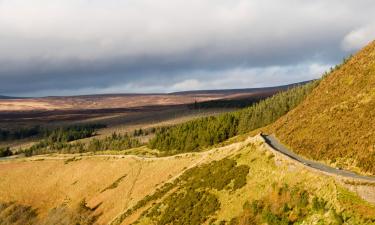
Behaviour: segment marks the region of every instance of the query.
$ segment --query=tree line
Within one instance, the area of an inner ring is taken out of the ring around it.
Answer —
[[[134,138],[126,133],[127,134],[121,134],[113,133],[112,135],[103,139],[95,139],[91,140],[87,147],[87,151],[98,151],[115,150],[119,151],[133,148],[138,147],[142,144],[140,142],[138,139]]]
[[[31,137],[39,135],[43,132],[43,129],[39,126],[34,126],[36,127],[26,128],[21,128],[13,130],[10,130],[0,129],[0,141],[9,141],[22,139]]]
[[[311,91],[319,84],[319,79],[303,85],[298,86],[279,93],[271,97],[254,104],[251,106],[235,112],[227,113],[217,116],[212,116],[198,119],[170,127],[162,128],[157,130],[154,138],[149,141],[149,147],[170,153],[195,151],[219,143],[237,135],[246,133],[253,130],[267,125],[272,123],[302,102]]]
[[[105,128],[105,125],[99,124],[86,124],[82,125],[77,125],[65,127],[62,127],[51,130],[44,129],[43,134],[43,139],[29,148],[25,149],[20,152],[22,152],[29,156],[37,154],[45,154],[54,152],[59,151],[63,149],[67,149],[69,150],[73,148],[73,147],[69,142],[86,138],[96,135],[96,131],[101,128]],[[80,147],[78,146],[74,146],[75,149]]]
[[[41,126],[27,127],[20,128],[11,130],[0,129],[0,141],[7,141],[18,140],[32,137],[36,137],[47,138],[54,142],[69,141],[80,139],[91,136],[96,130],[106,127],[105,125],[101,124],[85,124],[83,125],[76,125],[64,127],[55,128],[55,129],[42,128]]]
[[[127,134],[121,134],[113,133],[112,135],[102,139],[93,138],[93,139],[86,143],[79,141],[73,143],[71,139],[63,138],[58,138],[56,142],[51,140],[56,140],[55,138],[51,138],[45,139],[34,145],[29,148],[22,151],[27,156],[46,154],[53,153],[75,153],[94,152],[99,151],[114,150],[118,151],[125,150],[141,146],[140,141],[132,136]],[[82,136],[73,136],[76,137],[86,138],[85,132],[82,132]],[[73,140],[78,140],[77,138]]]

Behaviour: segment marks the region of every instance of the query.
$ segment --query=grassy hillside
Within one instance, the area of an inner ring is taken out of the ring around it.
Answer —
[[[0,161],[0,224],[8,224],[3,221],[14,221],[9,224],[23,224],[27,217],[33,220],[28,224],[91,224],[90,221],[77,221],[81,218],[92,218],[92,223],[99,224],[107,224],[119,214],[142,199],[147,195],[152,193],[165,182],[172,180],[184,171],[201,163],[222,159],[239,147],[242,143],[237,143],[231,146],[220,149],[215,149],[215,154],[208,152],[160,158],[143,158],[132,156],[117,155],[109,156],[101,156],[61,155],[35,156],[27,158]],[[64,222],[55,223],[64,218]],[[20,216],[24,211],[25,215]]]
[[[172,184],[156,195],[150,196],[144,199],[141,205],[137,205],[120,220],[113,223],[113,225],[133,222],[144,225],[149,224],[188,224],[192,225],[207,224],[214,224],[218,225],[227,224],[233,225],[238,224],[242,225],[265,224],[273,225],[294,224],[375,224],[375,208],[348,191],[332,179],[313,174],[297,166],[292,165],[286,162],[278,161],[261,146],[251,144],[229,157],[193,168],[188,171]],[[140,215],[135,217],[131,215]]]
[[[375,224],[375,207],[360,199],[357,195],[350,192],[334,179],[310,172],[297,165],[277,159],[258,142],[249,139],[225,147],[213,149],[207,152],[160,158],[140,158],[129,156],[41,156],[0,162],[0,224],[110,224],[114,225],[125,224],[248,224],[283,224],[300,223],[304,221],[308,224],[315,222],[322,224]]]
[[[318,160],[326,160],[341,167],[349,167],[354,166],[359,168],[363,171],[375,174],[375,131],[374,133],[375,122],[375,41],[366,47],[350,59],[344,64],[323,79],[320,84],[307,98],[302,104],[282,118],[273,126],[272,132],[275,132],[281,140],[299,154]]]
[[[2,212],[2,207],[13,202],[17,207],[10,208],[10,215],[16,216],[11,212],[18,207],[33,207],[29,210],[37,215],[37,222],[32,224],[57,224],[53,222],[47,222],[61,219],[55,211],[71,215],[70,219],[63,224],[90,224],[76,221],[77,217],[86,215],[85,208],[93,209],[90,214],[98,217],[95,223],[106,224],[126,207],[138,201],[154,190],[156,186],[169,179],[191,165],[200,160],[200,156],[195,156],[166,160],[144,161],[129,157],[83,157],[51,158],[30,158],[30,160],[0,163],[0,224],[5,224],[1,222],[8,217],[6,211]],[[84,208],[80,205],[85,201]]]

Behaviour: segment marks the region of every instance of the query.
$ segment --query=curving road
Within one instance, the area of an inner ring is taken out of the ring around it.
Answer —
[[[372,182],[375,182],[375,177],[373,176],[366,176],[360,175],[350,171],[338,169],[325,165],[325,164],[310,160],[308,160],[296,154],[283,145],[274,135],[261,135],[265,140],[267,144],[271,146],[272,148],[281,153],[292,159],[297,161],[307,166],[320,171],[331,174],[349,178],[356,179],[364,180]]]

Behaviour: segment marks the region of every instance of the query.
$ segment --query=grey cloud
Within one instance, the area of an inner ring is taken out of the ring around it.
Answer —
[[[190,1],[174,0],[110,0],[106,1],[68,0],[36,0],[32,2],[24,0],[2,0],[0,4],[0,94],[27,95],[55,94],[122,91],[162,91],[175,89],[198,79],[208,81],[197,84],[201,88],[226,88],[232,85],[225,84],[223,75],[235,77],[234,71],[242,70],[242,78],[247,76],[249,80],[246,85],[256,85],[255,80],[268,78],[268,84],[286,81],[296,81],[300,78],[314,77],[319,76],[308,69],[312,64],[332,65],[346,55],[362,46],[375,35],[373,14],[375,5],[372,1],[336,0],[301,1],[295,0],[278,1],[274,0],[235,0],[231,1],[217,0],[194,0]],[[281,72],[277,75],[269,76],[271,67],[288,68],[291,74]]]

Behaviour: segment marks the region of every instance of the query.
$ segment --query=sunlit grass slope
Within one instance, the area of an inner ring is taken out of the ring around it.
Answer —
[[[272,130],[282,142],[290,146],[294,151],[307,157],[319,160],[325,160],[335,164],[340,167],[355,167],[359,168],[364,172],[375,174],[375,101],[375,42],[372,42],[362,50],[337,69],[324,78],[319,85],[306,99],[303,103],[276,122]]]
[[[188,224],[192,225],[207,224],[222,225],[220,224],[242,225],[267,224],[271,225],[290,224],[375,224],[375,208],[344,188],[332,178],[310,172],[297,165],[277,159],[262,146],[251,144],[236,153],[222,160],[212,162],[192,169],[184,174],[170,186],[165,186],[164,190],[155,195],[146,198],[117,223],[112,224],[126,224],[133,222],[144,225],[148,224]],[[136,215],[140,218],[135,219],[132,215]]]

